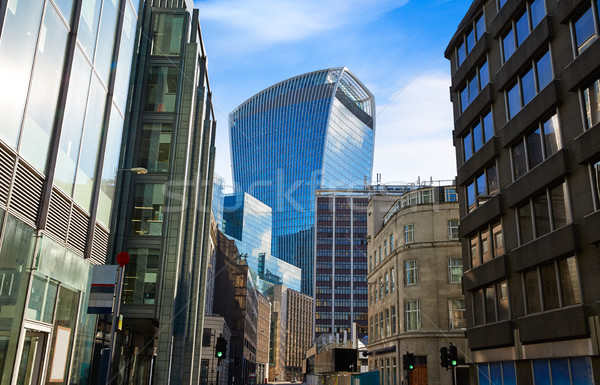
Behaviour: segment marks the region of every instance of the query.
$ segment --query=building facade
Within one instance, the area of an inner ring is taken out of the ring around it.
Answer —
[[[282,297],[282,309],[281,313],[284,320],[285,340],[285,380],[298,380],[302,379],[303,373],[303,363],[306,357],[306,353],[312,345],[314,311],[314,298],[288,288],[285,291]]]
[[[312,295],[315,190],[322,187],[345,187],[360,186],[370,182],[372,170],[375,108],[373,96],[347,68],[331,68],[302,75],[283,81],[255,95],[236,108],[229,116],[234,187],[236,193],[247,192],[273,209],[272,255],[302,269],[301,292]]]
[[[425,186],[405,193],[401,196],[377,195],[371,198],[367,208],[369,241],[368,245],[369,329],[369,370],[379,370],[381,385],[397,385],[408,379],[411,385],[442,384],[451,383],[451,371],[440,368],[439,353],[441,347],[447,347],[452,343],[458,347],[460,361],[464,362],[464,353],[466,349],[465,328],[465,302],[461,287],[462,263],[458,221],[459,216],[457,195],[454,186],[437,187]],[[404,368],[402,358],[408,351],[415,355],[415,368],[411,372]],[[467,375],[459,378],[458,384],[468,384],[468,369]]]
[[[592,384],[600,381],[600,358],[598,354],[599,282],[600,201],[598,179],[600,152],[600,138],[598,93],[600,73],[598,55],[600,51],[598,2],[594,1],[531,0],[527,1],[474,1],[445,50],[452,72],[451,98],[454,106],[454,139],[458,172],[457,183],[460,197],[461,229],[470,360],[473,364],[473,383],[488,384],[536,383]]]
[[[271,301],[264,295],[258,292],[257,300],[258,309],[257,318],[257,352],[256,356],[257,366],[255,374],[256,374],[256,384],[262,384],[268,382],[269,354],[270,345],[271,319]]]
[[[314,283],[315,311],[315,337],[325,334],[345,333],[351,334],[352,324],[357,323],[357,337],[361,339],[368,335],[367,311],[368,307],[367,284],[367,205],[370,197],[363,191],[356,193],[345,191],[330,192],[326,190],[317,190],[316,195],[316,217],[314,250],[315,262]]]
[[[115,236],[110,248],[113,254],[125,249],[132,258],[126,268],[121,311],[123,315],[123,330],[118,333],[117,350],[121,352],[113,364],[114,376],[125,382],[164,384],[169,383],[197,383],[201,377],[200,370],[207,269],[211,254],[211,215],[216,123],[214,117],[206,67],[206,57],[199,26],[198,11],[190,0],[169,2],[147,1],[140,10],[143,14],[138,43],[135,48],[135,71],[132,79],[130,112],[126,121],[121,169],[144,167],[146,174],[125,173],[117,183],[118,199],[112,215],[120,220],[114,222]]]
[[[0,98],[1,121],[0,138],[0,383],[87,383],[91,377],[90,368],[97,316],[86,313],[93,266],[107,263],[107,250],[115,179],[120,171],[118,161],[125,116],[133,49],[139,12],[139,1],[93,1],[87,13],[82,11],[82,1],[12,0],[0,3],[0,80],[5,91]]]

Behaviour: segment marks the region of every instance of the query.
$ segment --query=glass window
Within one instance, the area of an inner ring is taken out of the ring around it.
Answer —
[[[548,202],[545,190],[544,193],[538,196],[533,199],[533,203],[535,222],[536,233],[536,237],[540,237],[550,232],[551,228],[550,220],[550,216],[548,208]]]
[[[0,92],[0,116],[2,116],[2,128],[0,132],[0,139],[10,146],[16,149],[28,90],[33,60],[36,50],[36,45],[44,2],[39,1],[9,0],[7,6],[0,42],[0,82],[6,90],[11,92]]]
[[[83,50],[92,62],[96,43],[102,0],[83,0],[80,19],[77,36],[77,39]]]
[[[494,322],[497,320],[496,315],[496,303],[495,296],[496,298],[495,289],[493,285],[485,288],[485,317],[486,323]]]
[[[487,185],[485,176],[485,172],[484,174],[479,175],[476,180],[477,194],[478,197],[482,197],[486,195],[487,195]]]
[[[527,170],[526,158],[525,149],[525,145],[523,141],[521,141],[513,147],[512,152],[513,168],[513,172],[515,180],[526,174]]]
[[[155,15],[153,28],[152,47],[151,54],[158,56],[178,56],[181,51],[184,16],[180,15],[164,14],[160,13]]]
[[[460,258],[448,258],[448,283],[461,283],[462,281],[463,270],[462,259]]]
[[[541,267],[542,288],[544,308],[545,311],[555,309],[559,307],[559,302],[558,283],[554,263],[550,263]]]
[[[449,220],[448,223],[448,235],[449,239],[454,240],[459,238],[459,221],[457,220]]]
[[[490,366],[490,380],[491,384],[497,385],[504,385],[502,381],[502,377],[501,362],[491,362],[489,366]]]
[[[56,112],[56,108],[61,84],[68,31],[53,7],[47,7],[42,27],[40,37],[31,86],[21,140],[20,153],[40,171],[45,172],[48,149]]]
[[[533,225],[532,221],[530,204],[528,203],[518,208],[519,221],[520,243],[522,245],[533,240]]]
[[[544,143],[546,158],[548,158],[552,155],[557,152],[559,147],[558,132],[558,119],[557,115],[555,115],[543,123]]]
[[[421,325],[420,310],[420,306],[419,301],[406,301],[405,304],[405,308],[406,330],[409,331],[415,330],[419,330]]]
[[[532,25],[532,29],[534,29],[544,17],[545,13],[544,0],[535,0],[530,3],[531,19]]]
[[[125,277],[123,289],[123,303],[128,304],[154,304],[156,297],[156,288],[160,250],[156,249],[130,249],[131,260],[126,267]]]
[[[502,38],[503,57],[505,62],[510,58],[515,51],[516,50],[514,34],[512,29],[510,29]]]
[[[557,229],[561,227],[566,225],[568,221],[567,215],[566,202],[564,194],[565,185],[561,184],[553,188],[552,188],[550,192],[552,201],[552,208],[554,229]]]
[[[495,165],[489,167],[486,171],[487,183],[487,194],[490,195],[495,195],[499,192],[498,181],[497,173]]]
[[[584,51],[591,43],[595,38],[595,31],[593,13],[591,6],[574,22],[575,39],[577,44],[577,50],[578,54]]]
[[[472,237],[470,241],[470,254],[472,262],[472,267],[480,266],[481,262],[481,257],[479,251],[479,236],[477,235],[473,237]]]
[[[418,282],[418,277],[417,262],[416,260],[412,260],[410,261],[406,261],[406,274],[405,278],[406,286],[412,285],[416,285]]]
[[[532,69],[529,69],[527,73],[521,77],[521,81],[523,100],[524,105],[530,102],[536,94],[536,90],[535,86],[534,75]]]
[[[113,104],[110,118],[105,153],[100,184],[100,190],[97,217],[98,221],[108,228],[110,224],[111,213],[113,200],[115,193],[115,187],[119,164],[123,126],[123,119]]]
[[[408,224],[404,226],[405,239],[405,243],[407,243],[414,242],[415,238],[414,237],[414,224]]]
[[[133,58],[133,51],[135,39],[136,27],[136,19],[130,7],[125,7],[125,12],[119,50],[119,59],[117,63],[114,90],[114,100],[119,109],[123,112],[125,111],[126,103],[128,94],[130,73],[131,73],[131,65]]]
[[[483,89],[489,82],[489,74],[488,69],[487,62],[485,62],[480,66],[479,70],[480,84],[480,89],[483,90]]]
[[[468,85],[469,91],[469,95],[468,104],[472,103],[475,98],[478,94],[479,90],[478,80],[477,76],[475,76],[470,79],[469,80]]]
[[[466,40],[466,48],[467,54],[471,52],[475,44],[475,31],[476,30],[472,29],[467,33]]]
[[[541,130],[539,128],[527,136],[527,145],[529,164],[529,168],[532,169],[538,165],[543,161],[542,144]]]
[[[536,67],[538,80],[539,91],[545,88],[545,86],[551,82],[553,78],[552,71],[551,60],[551,56],[548,50],[536,63]]]
[[[483,119],[484,141],[486,142],[490,140],[494,135],[493,123],[492,114],[490,110],[484,117]]]
[[[79,160],[75,182],[74,199],[84,210],[89,210],[91,202],[95,177],[97,169],[97,161],[100,148],[100,144],[106,103],[107,93],[96,76],[92,76],[92,80],[88,106],[81,145],[81,149],[85,149],[85,156],[81,156]]]
[[[153,236],[158,235],[162,235],[162,225],[164,213],[164,205],[165,197],[163,184],[138,184],[136,187],[132,220],[132,234],[137,235],[148,235]]]
[[[57,6],[63,16],[68,23],[71,24],[71,21],[73,13],[73,0],[54,0],[54,2]]]
[[[498,300],[498,320],[505,320],[509,319],[509,310],[508,295],[508,291],[507,282],[503,281],[496,284],[496,292]]]
[[[461,111],[463,113],[469,104],[469,96],[468,98],[469,91],[467,86],[466,86],[460,91]]]
[[[470,130],[469,132],[463,139],[464,161],[468,160],[473,155],[472,140],[472,136]]]
[[[168,172],[172,137],[172,124],[162,123],[148,123],[143,125],[140,155],[140,166],[145,168],[149,171],[160,172]]]
[[[33,278],[28,306],[25,314],[26,318],[47,323],[52,323],[54,312],[56,295],[58,290],[58,283],[46,277],[35,275]]]
[[[391,280],[391,292],[393,293],[395,290],[395,270],[393,267],[390,272]]]
[[[482,288],[473,292],[474,319],[475,325],[484,325],[484,305],[483,301],[484,297],[483,295],[484,291]]]
[[[600,80],[596,80],[593,84],[584,90],[584,94],[585,112],[587,120],[587,127],[588,129],[597,124],[600,120]]]
[[[478,40],[482,37],[484,32],[485,32],[485,20],[483,16],[483,14],[482,14],[476,19],[475,23],[476,27],[476,32],[477,40]]]
[[[519,85],[518,83],[508,89],[507,93],[508,115],[509,120],[518,113],[521,108],[521,101],[519,91]]]
[[[391,334],[394,335],[395,335],[396,331],[396,308],[397,307],[393,306],[391,308]]]
[[[577,265],[575,257],[569,257],[558,262],[562,294],[563,306],[567,306],[581,303],[581,298],[577,268]]]
[[[69,83],[69,90],[66,102],[57,159],[57,163],[55,170],[54,183],[66,193],[71,196],[73,192],[73,188],[80,147],[90,81],[91,72],[91,68],[78,47],[76,46]]]
[[[517,46],[521,46],[529,34],[529,31],[528,16],[527,12],[524,12],[517,20],[515,24],[517,41]]]
[[[151,67],[149,72],[146,107],[146,111],[163,112],[174,112],[177,92],[179,69],[172,67]]]
[[[465,303],[464,299],[448,299],[449,317],[449,330],[455,330],[466,329],[466,320],[464,317],[465,307]]]
[[[537,313],[541,311],[540,295],[539,288],[538,273],[535,269],[525,273],[525,287],[527,302],[527,313],[530,314]]]
[[[490,245],[490,233],[489,229],[485,229],[487,230],[481,232],[480,234],[481,250],[482,262],[485,263],[489,262],[492,258],[492,251]]]
[[[95,68],[105,84],[108,84],[109,75],[112,69],[112,62],[115,40],[116,28],[118,9],[116,0],[104,0],[101,16],[100,27],[98,35],[98,45],[96,52],[94,63]]]
[[[593,385],[593,374],[590,359],[587,357],[576,357],[570,358],[571,368],[571,373],[573,384],[582,385]]]
[[[479,122],[473,129],[474,152],[476,152],[482,147],[483,143],[483,139],[481,125]]]
[[[478,376],[478,384],[481,385],[488,385],[490,384],[490,380],[489,367],[488,363],[483,363],[485,364],[477,364]],[[507,0],[499,0],[504,2]]]
[[[495,250],[495,255],[496,257],[500,256],[504,254],[503,237],[502,226],[500,222],[498,222],[492,226],[493,239]]]
[[[465,47],[464,43],[462,43],[458,46],[457,51],[457,58],[458,66],[460,66],[464,60],[466,56]]]
[[[467,186],[467,197],[468,211],[470,212],[476,208],[477,207],[476,194],[475,187],[475,183],[472,183]]]
[[[550,377],[548,359],[538,359],[536,360],[532,360],[533,374],[535,384],[550,384]]]

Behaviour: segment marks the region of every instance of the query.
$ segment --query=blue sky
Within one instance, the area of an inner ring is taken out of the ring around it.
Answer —
[[[452,108],[449,98],[450,75],[449,62],[443,57],[443,52],[470,4],[469,0],[194,0],[200,11],[200,22],[208,58],[208,68],[218,128],[216,172],[231,183],[231,168],[227,116],[237,106],[256,93],[287,78],[325,68],[346,66],[374,93],[377,105],[374,174],[381,173],[383,182],[414,182],[418,179],[452,179],[456,174],[454,150],[451,137],[453,125]]]

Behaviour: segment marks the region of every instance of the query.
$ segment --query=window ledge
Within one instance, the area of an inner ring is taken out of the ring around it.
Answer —
[[[574,139],[573,144],[575,157],[578,164],[585,164],[600,158],[600,123],[598,123]]]
[[[513,335],[513,327],[510,320],[506,320],[468,328],[467,333],[467,337],[469,341],[469,347],[473,350],[486,349],[505,346],[511,346],[514,344]]]
[[[562,73],[562,78],[566,89],[572,92],[574,92],[583,87],[596,80],[600,77],[600,38],[596,38],[587,48],[572,61],[570,62]]]
[[[572,254],[579,250],[578,224],[569,224],[516,248],[511,251],[510,264],[514,272],[519,272],[564,256]]]
[[[477,288],[482,287],[507,277],[508,269],[508,255],[505,254],[490,261],[469,270],[464,273],[463,279],[465,291],[470,291]]]
[[[518,324],[520,341],[525,344],[564,339],[588,336],[589,334],[587,318],[585,315],[585,309],[581,304],[571,306],[540,313],[525,316],[518,319]],[[552,325],[552,327],[540,327],[540,325]]]

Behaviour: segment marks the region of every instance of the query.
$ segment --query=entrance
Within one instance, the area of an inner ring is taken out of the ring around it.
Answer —
[[[40,384],[41,377],[48,334],[43,332],[27,330],[24,339],[17,381],[17,385],[36,385]]]

